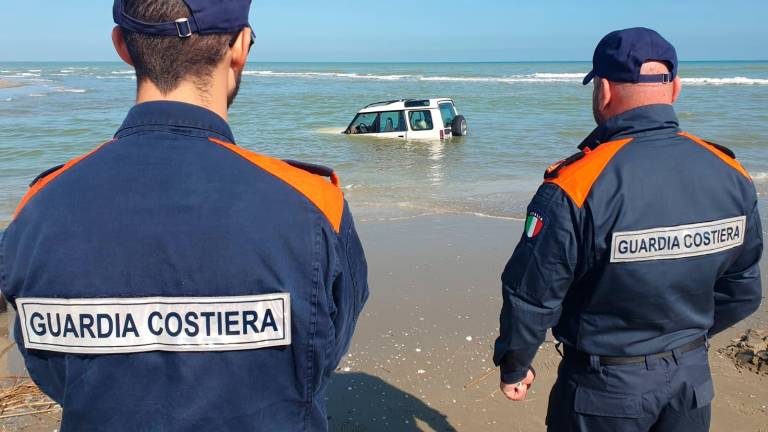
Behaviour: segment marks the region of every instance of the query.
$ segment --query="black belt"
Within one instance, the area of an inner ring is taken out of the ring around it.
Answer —
[[[674,358],[674,351],[667,351],[646,356],[599,356],[600,365],[607,366],[639,364],[645,363],[647,357],[651,357],[660,359],[667,358]],[[590,355],[566,345],[564,348],[564,358],[566,362],[581,364],[585,366],[590,365]],[[707,345],[707,338],[702,337],[683,345],[676,350],[681,353],[686,353]]]

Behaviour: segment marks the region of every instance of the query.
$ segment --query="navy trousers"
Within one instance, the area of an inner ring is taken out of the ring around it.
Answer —
[[[648,356],[644,364],[612,366],[601,366],[596,356],[591,357],[588,365],[577,365],[567,359],[561,361],[558,378],[550,395],[547,418],[548,432],[696,432],[709,430],[712,400],[714,395],[713,386],[707,355],[708,348],[703,346],[687,353],[676,351],[674,357],[664,358]]]

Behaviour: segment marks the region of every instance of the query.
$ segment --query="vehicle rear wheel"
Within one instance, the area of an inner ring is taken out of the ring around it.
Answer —
[[[468,132],[468,128],[466,118],[462,115],[458,115],[453,119],[452,126],[452,134],[455,136],[466,136]]]

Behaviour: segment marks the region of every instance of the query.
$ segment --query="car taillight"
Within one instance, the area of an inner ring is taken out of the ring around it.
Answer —
[[[445,139],[445,132],[444,130],[440,130],[440,140]]]

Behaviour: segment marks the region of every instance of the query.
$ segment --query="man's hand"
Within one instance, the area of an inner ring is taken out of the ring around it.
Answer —
[[[508,384],[501,381],[500,387],[502,392],[509,400],[516,401],[523,401],[527,395],[527,391],[531,388],[535,378],[535,372],[530,368],[526,377],[520,383],[514,384]]]

